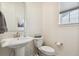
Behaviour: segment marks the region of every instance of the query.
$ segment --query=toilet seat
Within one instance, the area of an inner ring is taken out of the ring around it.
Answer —
[[[51,55],[49,56],[55,55],[55,49],[52,48],[48,46],[43,46],[38,49],[43,53],[47,55]]]

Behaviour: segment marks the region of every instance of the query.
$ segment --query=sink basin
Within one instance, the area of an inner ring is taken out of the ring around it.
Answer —
[[[1,47],[2,47],[15,48],[23,47],[28,43],[32,41],[34,39],[31,37],[18,37],[16,38],[10,38],[2,39],[1,42]]]

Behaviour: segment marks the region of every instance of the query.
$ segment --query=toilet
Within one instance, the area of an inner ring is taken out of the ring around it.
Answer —
[[[44,42],[43,43],[43,38],[42,37],[40,38],[34,38],[34,44],[38,55],[41,56],[55,56],[56,55],[55,50],[54,48],[48,46],[44,46],[43,44]]]

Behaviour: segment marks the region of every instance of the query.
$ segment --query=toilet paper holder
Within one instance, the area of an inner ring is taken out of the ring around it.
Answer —
[[[59,42],[55,42],[55,45],[58,46],[63,46],[63,43]]]

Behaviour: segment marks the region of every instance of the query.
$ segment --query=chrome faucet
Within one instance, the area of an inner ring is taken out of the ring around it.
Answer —
[[[20,33],[19,32],[15,32],[17,33],[13,36],[16,37],[20,37]]]

